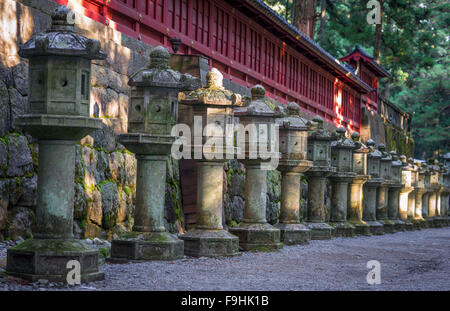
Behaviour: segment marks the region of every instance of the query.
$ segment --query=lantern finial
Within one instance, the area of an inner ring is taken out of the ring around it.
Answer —
[[[312,122],[313,120],[316,124],[317,122],[318,128],[323,128],[323,120],[319,115],[315,115],[317,116],[313,117]]]
[[[351,137],[354,142],[358,142],[360,139],[360,134],[357,132],[353,132],[351,136]]]
[[[216,68],[212,68],[207,74],[207,88],[212,88],[223,89],[223,76],[221,72],[217,69]]]
[[[340,138],[344,137],[346,132],[346,129],[345,128],[341,126],[342,127],[337,128],[336,131],[336,132]]]
[[[299,116],[300,114],[300,108],[297,103],[293,102],[290,102],[287,107],[288,113],[291,116]]]
[[[256,85],[251,88],[251,90],[252,100],[261,99],[265,97],[266,92],[265,88],[261,85]]]
[[[170,55],[169,51],[165,48],[161,46],[156,46],[158,47],[153,48],[150,53],[150,64],[149,68],[156,68],[165,69],[169,68],[169,64],[168,64],[170,56]]]
[[[51,27],[52,31],[69,31],[74,32],[75,18],[75,13],[65,6],[60,6],[52,12],[51,16],[52,22]]]

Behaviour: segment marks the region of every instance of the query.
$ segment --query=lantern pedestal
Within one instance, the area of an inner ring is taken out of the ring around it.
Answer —
[[[136,154],[137,164],[136,197],[135,220],[132,232],[122,234],[120,238],[112,241],[110,262],[146,261],[151,260],[171,260],[183,258],[183,242],[174,235],[166,232],[163,221],[164,211],[166,180],[166,162],[171,145],[175,138],[167,135],[152,135],[140,133],[118,135],[118,141],[131,151]]]
[[[306,225],[299,223],[278,223],[273,226],[280,230],[280,240],[283,244],[288,245],[305,245],[310,243],[311,237],[311,231]]]
[[[338,172],[340,173],[333,174],[330,178],[332,185],[331,212],[330,220],[330,224],[334,229],[334,236],[339,237],[353,237],[356,235],[355,231],[355,227],[347,221],[348,193],[350,192],[348,191],[349,183],[352,181],[356,174],[350,172],[346,173],[342,172]]]
[[[101,120],[87,117],[51,115],[27,115],[17,119],[16,124],[39,140],[38,199],[36,210],[35,227],[33,231],[34,238],[8,249],[7,270],[8,274],[23,278],[34,282],[40,279],[46,279],[56,282],[66,282],[68,270],[67,263],[71,260],[77,260],[80,264],[82,282],[90,282],[104,279],[104,274],[98,271],[98,251],[83,241],[73,239],[73,210],[75,167],[75,147],[78,139],[95,130],[101,128]]]
[[[137,232],[133,231],[120,236],[121,239],[113,240],[111,250],[111,258],[108,258],[107,262],[114,263],[139,262],[154,260],[171,260],[183,258],[184,254],[183,241],[179,240],[176,235],[165,232]]]
[[[231,233],[239,237],[239,246],[241,250],[246,251],[273,251],[281,249],[283,245],[280,241],[280,230],[276,228],[268,223],[250,223],[244,221],[237,226],[229,229]]]
[[[348,212],[348,222],[355,227],[355,234],[360,235],[371,236],[370,228],[368,224],[363,220],[363,186],[371,177],[367,175],[357,175],[352,181],[350,185],[350,198]]]
[[[306,224],[311,231],[311,239],[315,240],[332,239],[334,232],[334,228],[327,224],[326,220],[325,192],[326,186],[326,178],[336,171],[335,167],[327,166],[314,166],[305,173],[308,180],[308,215]]]
[[[413,229],[414,230],[420,230],[420,225],[418,221],[416,220],[415,215],[415,203],[416,193],[418,189],[417,187],[414,187],[412,192],[409,193],[408,197],[408,201],[407,218],[410,223],[412,223]]]
[[[409,231],[414,230],[414,227],[412,222],[408,219],[408,215],[409,195],[414,189],[413,187],[405,187],[400,190],[399,203],[399,214],[402,221],[404,221],[405,225],[405,229]]]
[[[246,172],[245,187],[245,196],[244,219],[238,226],[229,229],[229,232],[239,237],[239,247],[245,251],[261,250],[266,251],[274,251],[282,248],[282,243],[280,243],[280,230],[267,223],[266,218],[266,195],[267,191],[266,176],[266,171],[261,169],[260,163],[245,163]]]
[[[384,181],[380,186],[378,190],[377,197],[377,201],[376,218],[383,226],[383,231],[386,233],[393,233],[397,232],[395,228],[395,224],[389,220],[389,187],[393,181],[397,182],[401,181],[401,161],[398,161],[397,153],[394,150],[389,153],[386,152],[386,148],[384,144],[379,144],[378,149],[382,154],[380,161],[380,177],[384,179]]]
[[[240,255],[239,250],[239,241],[238,237],[224,230],[222,226],[223,194],[223,161],[197,161],[198,167],[197,214],[196,228],[179,237],[185,242],[185,254],[189,256],[200,257],[233,256]]]
[[[429,200],[429,218],[431,226],[429,227],[435,228],[439,227],[439,223],[437,212],[437,208],[436,208],[438,192],[437,193],[436,188],[435,186],[431,186],[433,187],[433,191],[430,193]]]
[[[429,188],[428,191],[427,197],[426,199],[427,201],[425,205],[428,207],[426,212],[426,216],[424,218],[427,224],[428,229],[429,228],[433,228],[434,227],[434,223],[435,209],[434,209],[436,197],[435,191],[431,188]]]
[[[388,219],[388,211],[389,189],[389,182],[385,182],[380,185],[379,191],[378,189],[377,204],[376,217],[378,221],[383,225],[383,231],[386,233],[396,233],[395,224]]]
[[[448,216],[448,206],[449,194],[447,193],[441,200],[443,201],[440,201],[444,203],[441,203],[446,205],[441,207],[442,208],[440,209],[444,211],[443,214],[445,216],[441,217],[443,218],[443,226],[450,226],[450,216]]]
[[[299,160],[286,160],[279,164],[279,169],[282,173],[281,188],[281,199],[279,223],[274,226],[280,230],[280,241],[287,245],[294,245],[298,244],[302,245],[309,244],[311,237],[311,230],[303,224],[299,223],[299,204],[301,195],[300,190],[301,174],[311,167],[312,163],[311,161]]]
[[[426,228],[430,228],[430,224],[428,215],[429,209],[429,199],[430,191],[427,187],[426,190],[427,191],[423,194],[422,199],[422,213],[424,220],[424,227]]]
[[[80,277],[82,283],[104,280],[104,273],[98,271],[98,250],[94,248],[86,242],[82,240],[70,239],[45,239],[33,238],[22,243],[14,247],[8,249],[7,266],[6,270],[9,275],[22,278],[31,282],[35,282],[41,279],[45,279],[51,282],[67,282],[67,275],[69,271],[67,264],[74,259],[80,263],[81,273]]]
[[[426,228],[426,223],[424,218],[423,217],[423,203],[422,205],[423,199],[423,195],[428,191],[424,188],[418,188],[415,193],[415,215],[414,220],[417,224],[419,228],[419,229]]]
[[[445,188],[441,194],[441,211],[442,223],[443,227],[448,226],[450,225],[450,218],[448,215],[448,207],[449,195],[448,188],[443,187]],[[447,174],[443,175],[446,176]],[[449,177],[444,177],[447,178]]]
[[[239,238],[223,229],[217,230],[194,229],[179,237],[185,242],[184,251],[187,256],[198,257],[208,257],[229,256],[229,257],[242,255],[239,252]]]
[[[399,217],[399,201],[400,189],[402,188],[402,184],[396,183],[391,183],[389,184],[388,193],[388,220],[394,224],[394,230],[397,231],[405,231],[406,229],[406,225]]]
[[[363,193],[363,200],[364,204],[363,213],[363,220],[369,225],[371,233],[376,235],[380,235],[384,234],[383,227],[381,223],[376,220],[377,198],[377,190],[380,186],[384,179],[378,178],[373,178],[367,182],[364,186]]]
[[[442,193],[443,193],[445,188],[443,186],[439,186],[439,191],[437,192],[436,201],[436,218],[435,216],[436,227],[440,228],[445,227],[446,220],[445,219],[443,216],[441,207],[442,197]]]

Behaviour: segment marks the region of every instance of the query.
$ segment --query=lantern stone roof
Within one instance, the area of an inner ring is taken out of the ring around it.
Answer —
[[[300,107],[294,102],[292,102],[287,105],[287,112],[284,117],[278,118],[276,119],[276,123],[280,124],[280,130],[306,131],[310,128],[311,124],[308,120],[301,117],[300,114]]]
[[[370,151],[370,149],[364,144],[360,141],[360,134],[357,132],[353,132],[351,136],[353,142],[355,146],[353,153],[369,153]]]
[[[411,169],[411,170],[415,171],[419,170],[418,169],[417,165],[415,165],[415,162],[413,158],[411,157],[407,159],[408,163],[408,164]]]
[[[450,161],[450,152],[447,153],[443,155],[443,159],[447,162],[448,161]]]
[[[169,63],[170,54],[168,50],[161,46],[157,46],[150,51],[150,62],[149,66],[138,71],[131,76],[127,85],[134,86],[164,87],[167,88],[178,88],[180,91],[192,89],[196,84],[200,85],[201,83],[199,79],[195,78],[188,74],[183,74],[170,68]]]
[[[369,139],[366,143],[369,148],[371,148],[371,152],[368,155],[369,158],[376,159],[381,159],[383,155],[381,151],[374,147],[376,142],[371,139]]]
[[[265,97],[266,91],[264,87],[260,85],[256,85],[252,87],[251,92],[252,97],[251,101],[247,102],[246,106],[239,107],[234,109],[236,116],[242,116],[246,115],[251,116],[262,116],[277,117],[281,115],[281,112],[278,106],[274,107],[274,109],[271,108],[271,102]]]
[[[402,163],[402,169],[406,171],[413,171],[414,169],[414,164],[411,165],[410,160],[404,155],[402,155],[401,154],[400,159]]]
[[[392,165],[393,167],[397,167],[402,166],[402,161],[400,161],[398,156],[397,154],[393,149],[390,153],[390,154],[392,158]]]
[[[59,6],[51,15],[52,21],[50,29],[46,32],[35,35],[31,39],[21,46],[18,53],[21,57],[28,58],[36,56],[69,56],[80,57],[88,59],[106,59],[106,54],[101,50],[100,41],[93,39],[89,39],[75,33],[75,15],[70,9],[64,6]]]
[[[355,147],[355,143],[351,140],[345,136],[346,131],[345,128],[341,127],[340,126],[337,130],[336,128],[336,132],[338,139],[331,142],[331,146],[332,148],[345,149],[354,149]]]
[[[440,170],[439,161],[436,159],[435,159],[432,165],[431,164],[431,168],[436,172],[439,172]]]
[[[323,120],[320,116],[316,115],[312,120],[313,124],[310,131],[308,135],[308,140],[310,141],[315,140],[319,140],[330,141],[336,139],[336,135],[323,127]]]
[[[430,175],[430,172],[427,164],[424,160],[419,167],[420,169],[420,173],[426,175]]]
[[[391,157],[390,153],[386,152],[386,146],[384,144],[380,144],[378,147],[378,149],[382,154],[381,162],[382,161],[392,161],[392,155]]]
[[[216,68],[212,68],[210,72],[208,72],[207,77],[207,83],[206,87],[200,88],[187,94],[183,94],[180,99],[182,104],[196,104],[214,106],[238,106],[242,104],[241,96],[232,92],[233,91],[228,90],[223,87],[223,76],[221,72]]]

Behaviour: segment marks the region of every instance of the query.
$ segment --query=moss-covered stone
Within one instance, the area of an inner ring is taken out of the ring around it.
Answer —
[[[402,130],[396,128],[388,122],[385,122],[384,126],[387,150],[396,150],[398,154],[405,155],[408,157],[412,157],[414,154],[414,141],[409,134]]]
[[[92,251],[92,248],[85,241],[81,240],[50,239],[29,239],[9,249],[16,251],[32,252],[41,253],[56,253],[73,252]]]

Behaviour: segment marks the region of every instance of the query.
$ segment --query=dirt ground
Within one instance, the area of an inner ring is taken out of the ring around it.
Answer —
[[[421,290],[450,290],[450,227],[438,229],[425,229],[418,231],[402,232],[380,236],[348,238],[339,238],[323,241],[313,241],[307,246],[285,246],[281,251],[270,253],[243,253],[240,257],[215,259],[207,258],[186,258],[181,260],[166,262],[161,261],[133,264],[103,264],[100,268],[106,275],[105,281],[70,287],[54,284],[25,283],[9,277],[0,278],[0,290],[222,290],[226,291],[241,290]],[[368,285],[366,278],[369,271],[366,265],[369,260],[377,260],[381,263],[380,279],[382,284]]]

